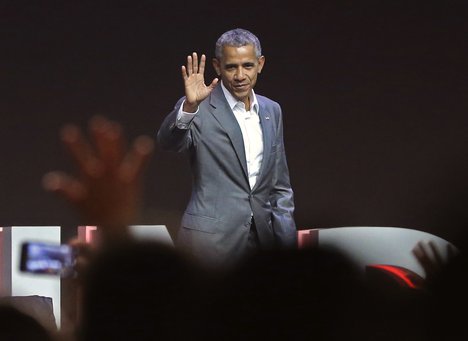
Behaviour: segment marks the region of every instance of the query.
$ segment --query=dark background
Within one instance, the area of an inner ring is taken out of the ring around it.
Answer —
[[[59,142],[58,131],[63,124],[73,122],[84,127],[91,115],[102,114],[123,124],[130,139],[140,134],[155,135],[161,122],[183,92],[179,68],[193,50],[213,58],[214,43],[221,33],[234,27],[243,27],[257,34],[262,42],[266,65],[255,90],[280,102],[284,113],[285,141],[296,203],[296,220],[299,229],[347,226],[397,226],[423,230],[453,241],[467,228],[468,214],[468,96],[467,1],[307,1],[305,5],[296,3],[203,1],[199,2],[119,1],[108,2],[58,1],[25,2],[1,0],[0,5],[0,129],[1,176],[0,181],[0,225],[62,225],[67,238],[75,233],[75,226],[82,223],[68,205],[53,195],[42,190],[40,183],[43,174],[52,169],[71,170],[73,165]],[[163,152],[158,148],[147,172],[143,224],[166,224],[174,234],[190,191],[190,172],[184,155]],[[215,76],[210,65],[206,74],[207,82]]]

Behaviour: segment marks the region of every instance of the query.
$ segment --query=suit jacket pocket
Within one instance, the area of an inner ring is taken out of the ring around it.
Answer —
[[[218,229],[220,221],[216,219],[209,217],[196,215],[188,213],[185,213],[183,216],[181,224],[182,224],[182,227],[194,230],[201,231],[209,233],[215,233]]]

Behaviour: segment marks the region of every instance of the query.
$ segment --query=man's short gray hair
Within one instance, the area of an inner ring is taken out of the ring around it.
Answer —
[[[224,46],[230,46],[239,47],[249,45],[254,45],[255,53],[257,58],[262,55],[261,46],[260,42],[256,35],[247,30],[239,28],[237,28],[228,31],[222,34],[219,38],[216,43],[215,52],[215,56],[218,60],[222,58]]]

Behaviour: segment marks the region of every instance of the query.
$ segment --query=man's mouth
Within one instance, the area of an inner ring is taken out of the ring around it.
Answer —
[[[237,84],[233,86],[235,87],[234,88],[237,90],[246,90],[248,88],[248,84]]]

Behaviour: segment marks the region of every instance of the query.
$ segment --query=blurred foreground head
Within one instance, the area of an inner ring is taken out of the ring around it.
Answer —
[[[193,320],[191,309],[197,309],[198,280],[202,278],[197,267],[190,263],[172,248],[153,242],[136,242],[132,243],[124,243],[105,249],[90,266],[86,274],[84,285],[83,310],[83,320],[81,328],[82,340],[150,340],[187,337],[194,333],[187,321]],[[184,328],[180,325],[183,320]]]

